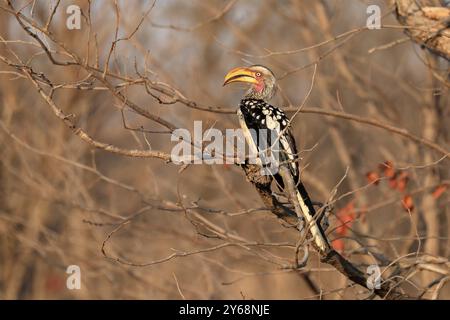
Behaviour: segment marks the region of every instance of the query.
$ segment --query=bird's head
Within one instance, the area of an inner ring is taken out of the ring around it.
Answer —
[[[272,71],[266,67],[259,65],[252,65],[254,66],[236,68],[229,71],[225,78],[224,85],[235,82],[242,82],[250,84],[250,87],[246,94],[246,98],[253,98],[257,99],[268,100],[272,98],[276,91],[276,80],[274,75]]]

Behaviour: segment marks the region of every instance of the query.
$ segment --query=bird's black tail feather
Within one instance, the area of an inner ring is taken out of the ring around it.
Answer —
[[[297,187],[297,199],[302,210],[306,221],[306,225],[309,229],[314,238],[316,245],[323,251],[328,250],[329,246],[327,239],[320,225],[320,221],[317,216],[312,202],[303,184],[298,180]]]

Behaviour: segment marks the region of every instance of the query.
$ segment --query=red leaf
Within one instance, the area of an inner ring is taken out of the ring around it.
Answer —
[[[367,179],[370,184],[378,185],[379,183],[380,178],[378,173],[373,171],[371,171],[366,174]]]
[[[414,210],[414,203],[412,197],[409,195],[405,195],[402,200],[402,204],[403,206],[406,211],[410,212]]]
[[[336,233],[340,235],[345,236],[346,235],[348,230],[351,226],[353,221],[355,218],[355,213],[353,201],[350,201],[346,206],[342,208],[337,212],[337,216],[339,220],[340,224],[336,229]]]
[[[342,223],[337,227],[336,228],[336,233],[339,235],[343,236],[347,235],[347,232],[349,228],[347,224],[343,223]]]
[[[394,178],[396,173],[395,170],[393,163],[390,161],[386,161],[378,166],[381,171],[383,171],[384,176],[388,178]]]
[[[437,200],[447,189],[448,186],[446,185],[441,185],[439,186],[434,190],[432,194],[433,198]]]
[[[345,247],[343,239],[336,239],[332,241],[332,245],[335,250],[341,253],[343,252]]]
[[[393,178],[394,179],[389,179],[388,184],[391,189],[397,189],[398,183],[397,179]]]
[[[406,188],[407,184],[409,180],[409,178],[408,173],[404,172],[402,172],[397,179],[397,188],[400,192],[404,192]]]
[[[64,281],[62,277],[58,275],[53,274],[49,274],[45,279],[44,287],[47,292],[55,293],[59,292],[64,289]]]

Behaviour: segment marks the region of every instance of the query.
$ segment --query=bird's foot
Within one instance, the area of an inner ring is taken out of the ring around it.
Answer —
[[[328,204],[324,204],[319,202],[312,202],[314,206],[315,206],[319,207],[320,213],[319,217],[317,219],[318,224],[320,225],[323,231],[326,231],[328,228],[330,224],[329,223],[329,217],[330,213],[332,210],[332,206]]]

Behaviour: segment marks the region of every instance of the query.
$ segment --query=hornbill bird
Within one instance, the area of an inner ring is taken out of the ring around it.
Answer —
[[[288,178],[292,180],[290,185],[295,187],[296,197],[304,218],[314,239],[315,244],[322,251],[327,251],[329,246],[319,222],[316,221],[316,212],[312,202],[304,186],[300,180],[300,174],[298,156],[295,141],[290,129],[290,121],[286,115],[282,110],[267,103],[274,95],[276,91],[276,79],[273,72],[266,67],[259,65],[252,65],[254,66],[234,68],[225,77],[224,85],[237,82],[251,84],[244,97],[240,102],[237,112],[240,124],[247,142],[251,151],[261,155],[265,146],[275,146],[274,136],[278,143],[278,159],[281,159],[280,164],[288,167],[289,171]],[[279,172],[272,174],[279,187],[283,190],[287,184],[286,175],[282,176]],[[259,131],[266,131],[265,138],[270,141],[262,141]]]

